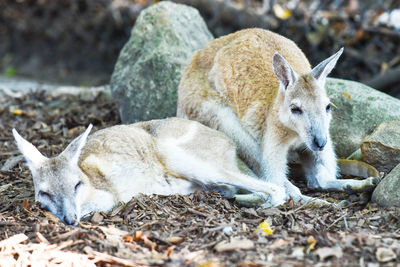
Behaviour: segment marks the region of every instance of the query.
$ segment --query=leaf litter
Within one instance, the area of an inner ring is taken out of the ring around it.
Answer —
[[[113,103],[106,102],[99,98],[89,101],[84,101],[72,96],[49,96],[38,91],[17,99],[10,99],[8,105],[14,109],[0,108],[0,154],[1,166],[7,166],[0,171],[0,247],[0,265],[27,266],[38,260],[45,266],[73,265],[120,266],[273,266],[283,265],[290,266],[317,265],[339,266],[370,265],[396,266],[400,261],[400,208],[381,208],[372,203],[364,203],[365,196],[336,193],[318,193],[307,190],[302,180],[297,183],[305,194],[336,202],[345,199],[352,201],[350,207],[339,209],[328,207],[313,209],[290,201],[281,207],[266,209],[259,207],[252,208],[240,207],[231,199],[226,199],[216,192],[196,192],[192,194],[164,196],[156,195],[141,195],[107,213],[99,212],[81,221],[78,227],[65,226],[52,214],[42,210],[34,202],[33,182],[29,170],[18,157],[19,153],[12,137],[11,129],[15,128],[33,143],[47,156],[55,156],[90,123],[94,124],[95,130],[120,123],[118,113]],[[24,112],[15,114],[14,108]]]

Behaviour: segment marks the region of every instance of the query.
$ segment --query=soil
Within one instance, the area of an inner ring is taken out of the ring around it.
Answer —
[[[148,266],[281,266],[400,266],[400,208],[382,208],[368,202],[366,195],[348,195],[344,193],[320,193],[308,191],[301,182],[297,184],[305,194],[336,202],[345,199],[352,201],[348,208],[336,209],[331,207],[317,208],[307,208],[291,201],[277,208],[264,209],[260,207],[249,208],[241,207],[231,199],[226,199],[214,192],[196,192],[190,195],[150,196],[140,195],[109,213],[96,213],[83,221],[76,227],[63,225],[56,217],[41,209],[34,202],[34,190],[30,172],[21,158],[12,137],[11,129],[16,128],[21,135],[36,145],[44,155],[53,156],[61,152],[72,139],[79,135],[89,123],[94,123],[94,130],[121,123],[114,103],[104,102],[100,97],[91,102],[65,96],[54,98],[39,92],[18,99],[9,100],[9,105],[0,109],[0,160],[3,167],[0,173],[0,240],[9,238],[23,232],[29,239],[21,243],[30,246],[46,243],[58,245],[59,250],[79,252],[85,254],[102,253],[104,259],[96,261],[97,266],[120,266],[127,265]],[[261,222],[266,222],[264,230],[255,231]],[[0,241],[0,259],[4,260],[4,255]],[[14,252],[14,260],[22,254]]]

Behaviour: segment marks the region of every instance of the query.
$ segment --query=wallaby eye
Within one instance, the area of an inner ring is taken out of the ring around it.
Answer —
[[[39,191],[39,195],[43,197],[47,197],[48,199],[52,200],[52,195],[50,193],[43,191]]]
[[[75,186],[75,193],[78,189],[82,184],[82,183],[80,180]]]
[[[290,108],[292,113],[292,114],[301,115],[303,112],[301,108],[297,106],[293,105],[292,104]]]
[[[328,104],[326,107],[326,112],[332,111],[331,110],[331,104]]]

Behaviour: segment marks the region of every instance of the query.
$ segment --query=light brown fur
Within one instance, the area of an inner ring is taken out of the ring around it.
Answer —
[[[267,115],[274,104],[279,105],[282,99],[277,99],[279,81],[272,69],[271,61],[274,53],[278,52],[287,59],[295,71],[302,75],[311,71],[311,67],[306,57],[293,41],[272,32],[260,29],[247,29],[213,40],[204,48],[195,52],[189,65],[184,72],[180,86],[178,103],[178,116],[184,113],[190,118],[199,118],[195,115],[204,101],[217,101],[222,102],[230,106],[252,136],[257,140],[261,141]],[[219,74],[216,80],[225,83],[224,91],[219,94],[214,89],[209,79],[209,74],[214,65],[218,70]],[[252,115],[250,119],[243,120],[243,117],[250,111]],[[279,129],[281,135],[285,135],[287,130]]]
[[[286,176],[288,159],[294,154],[300,151],[304,154],[302,158],[309,187],[330,190],[345,190],[359,186],[356,181],[344,182],[336,179],[337,169],[336,160],[329,134],[329,125],[331,117],[329,99],[324,89],[326,77],[334,67],[343,50],[342,49],[312,69],[309,62],[299,47],[292,41],[278,34],[262,29],[246,29],[211,41],[206,47],[195,52],[191,61],[184,72],[179,86],[177,116],[198,121],[210,127],[224,132],[237,144],[239,155],[259,177],[285,187],[289,196],[304,200],[299,190],[288,181]],[[363,188],[370,188],[374,186],[373,181],[366,181]]]

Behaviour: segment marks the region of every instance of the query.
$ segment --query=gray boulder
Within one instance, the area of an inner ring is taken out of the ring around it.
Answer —
[[[326,88],[332,102],[337,108],[334,109],[333,118],[331,125],[331,134],[338,157],[344,158],[348,157],[351,153],[360,148],[360,145],[365,136],[372,133],[375,128],[383,122],[390,121],[400,120],[400,100],[378,91],[372,88],[357,82],[338,79],[328,78]]]
[[[395,206],[400,207],[400,163],[380,182],[374,191],[372,197],[372,201],[377,203],[382,206],[390,207]]]
[[[206,25],[196,9],[180,4],[164,1],[150,7],[141,12],[132,30],[130,38],[121,51],[110,81],[112,95],[119,109],[121,117],[123,123],[131,123],[137,121],[175,116],[177,101],[177,90],[183,68],[187,65],[193,52],[203,47],[213,38]]]
[[[394,167],[400,163],[400,121],[392,121],[390,122],[386,122],[381,124],[374,130],[372,134],[365,137],[361,144],[361,148],[363,161],[368,163],[376,168],[380,171],[387,173],[391,171]]]

